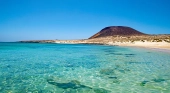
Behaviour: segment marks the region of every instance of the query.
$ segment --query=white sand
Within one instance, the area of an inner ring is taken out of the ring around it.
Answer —
[[[155,48],[166,49],[170,50],[170,43],[164,42],[148,42],[144,41],[146,42],[138,41],[134,41],[136,42],[131,43],[133,42],[116,42],[114,43],[110,42],[107,44],[112,45],[125,46],[133,46],[140,47],[151,48]]]
[[[112,45],[125,46],[138,47],[149,48],[156,51],[165,52],[170,53],[170,43],[164,42],[146,42],[136,41],[132,43],[130,42],[122,42],[124,43],[119,42],[113,43],[109,42],[109,45]]]
[[[155,42],[143,41],[145,42],[140,41],[128,42],[115,42],[108,40],[109,41],[105,40],[107,41],[102,40],[98,40],[94,41],[90,40],[58,40],[54,43],[65,43],[69,44],[67,43],[75,44],[79,43],[83,43],[98,44],[96,43],[103,44],[111,45],[124,46],[139,47],[148,48],[156,50],[163,52],[167,52],[170,53],[170,43],[166,42]]]

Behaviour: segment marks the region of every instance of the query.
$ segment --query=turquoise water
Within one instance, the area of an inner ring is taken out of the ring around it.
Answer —
[[[170,93],[170,54],[167,53],[163,53],[147,49],[137,48],[124,47],[112,46],[90,45],[74,44],[47,44],[25,43],[0,43],[0,93],[162,93]]]

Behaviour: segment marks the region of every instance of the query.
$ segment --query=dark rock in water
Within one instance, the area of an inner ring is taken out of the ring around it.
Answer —
[[[152,62],[126,62],[129,64],[150,64],[154,62]]]
[[[133,57],[131,56],[124,56],[127,57]]]
[[[140,84],[140,86],[145,86],[146,83],[150,81],[142,81]]]
[[[11,65],[8,65],[5,67],[10,68],[11,68]]]
[[[157,82],[162,82],[166,80],[164,79],[152,79],[152,81]]]
[[[132,57],[136,54],[125,54],[121,53],[109,52],[109,54],[117,55],[121,55],[127,57]]]
[[[118,71],[122,73],[126,73],[126,72],[130,71],[130,69],[121,67],[120,65],[116,65],[115,68],[111,69],[111,68],[102,69],[100,70],[100,74],[102,74],[110,76],[110,77],[115,75],[115,71]]]
[[[125,57],[132,57],[136,54],[125,54]]]
[[[81,85],[79,81],[75,80],[73,80],[67,83],[59,83],[55,81],[52,79],[47,79],[47,81],[48,83],[56,86],[63,89],[69,89],[67,88],[75,89],[82,88],[86,88],[93,89],[89,87],[84,85]]]
[[[136,54],[124,54],[130,56],[134,55]]]
[[[80,92],[81,93],[83,91],[88,91],[86,92],[90,93],[90,91],[94,91],[96,93],[112,93],[110,91],[102,88],[93,88],[80,84],[80,82],[76,80],[71,80],[70,82],[64,83],[59,83],[52,79],[47,79],[47,81],[48,83],[53,85],[59,88],[60,88],[64,89],[64,92],[67,93],[71,93]]]
[[[110,53],[110,52],[114,53],[116,51],[112,49],[104,49],[104,52]]]
[[[111,76],[107,78],[113,79],[117,79],[117,77],[115,76]]]
[[[116,65],[116,69],[120,68],[121,66],[120,65]]]
[[[152,79],[152,81],[157,82],[157,83],[165,81],[165,79]],[[139,84],[142,86],[146,86],[144,85],[150,81],[143,81]]]
[[[126,73],[127,72],[131,70],[126,68],[124,68],[126,69],[122,68],[117,70],[122,73]]]
[[[118,70],[122,67],[119,65],[115,65],[114,69],[117,70]]]
[[[134,35],[138,36],[143,35],[147,35],[134,29],[129,27],[123,26],[108,26],[110,27],[106,27],[99,32],[89,38],[90,39],[102,37],[109,36],[134,36]]]
[[[116,51],[112,46],[112,48],[100,49],[106,52],[116,52]]]
[[[111,93],[111,92],[105,89],[101,88],[96,88],[92,90],[96,93]]]
[[[128,71],[132,71],[130,69],[126,68],[123,70]]]
[[[122,73],[124,73],[128,71],[130,71],[130,69],[119,66],[121,65],[116,65],[115,68],[115,70],[117,70]]]
[[[121,53],[112,53],[110,54],[119,55],[124,55]]]

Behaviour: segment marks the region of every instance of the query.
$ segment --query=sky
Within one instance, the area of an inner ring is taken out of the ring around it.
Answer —
[[[149,34],[170,34],[170,0],[0,0],[0,41],[9,42],[13,41],[30,40],[41,40],[58,39],[63,40],[70,39],[68,40],[75,39],[86,39],[98,32],[105,27],[110,26],[126,26],[131,27],[141,32]]]

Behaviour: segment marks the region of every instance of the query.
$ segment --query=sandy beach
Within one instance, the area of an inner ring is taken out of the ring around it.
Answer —
[[[133,43],[129,42],[125,42],[123,43],[119,42],[113,43],[108,43],[111,45],[125,46],[136,47],[146,48],[157,51],[163,52],[170,53],[170,43],[164,42],[143,42],[137,41]]]
[[[70,40],[64,41],[66,40],[61,40],[59,41],[55,41],[55,43],[65,43],[78,44],[76,43],[83,44],[102,44],[107,45],[122,46],[128,46],[141,47],[150,48],[154,48],[165,49],[170,50],[170,43],[164,42],[147,42],[149,41],[144,42],[140,41],[130,42],[93,42],[86,40]]]
[[[139,47],[149,48],[162,49],[170,50],[170,43],[164,42],[149,42],[145,41],[147,42],[136,41],[135,42],[131,43],[133,42],[122,42],[108,43],[110,45],[126,46],[130,46]]]
[[[155,50],[161,51],[162,52],[166,52],[170,53],[170,43],[168,42],[166,42],[163,40],[160,42],[149,40],[129,40],[122,38],[124,40],[118,39],[115,40],[115,38],[113,39],[112,37],[108,37],[106,38],[98,38],[94,39],[78,40],[55,40],[55,43],[65,43],[69,44],[67,43],[74,44],[97,44],[106,45],[121,46],[137,47],[148,48]]]

